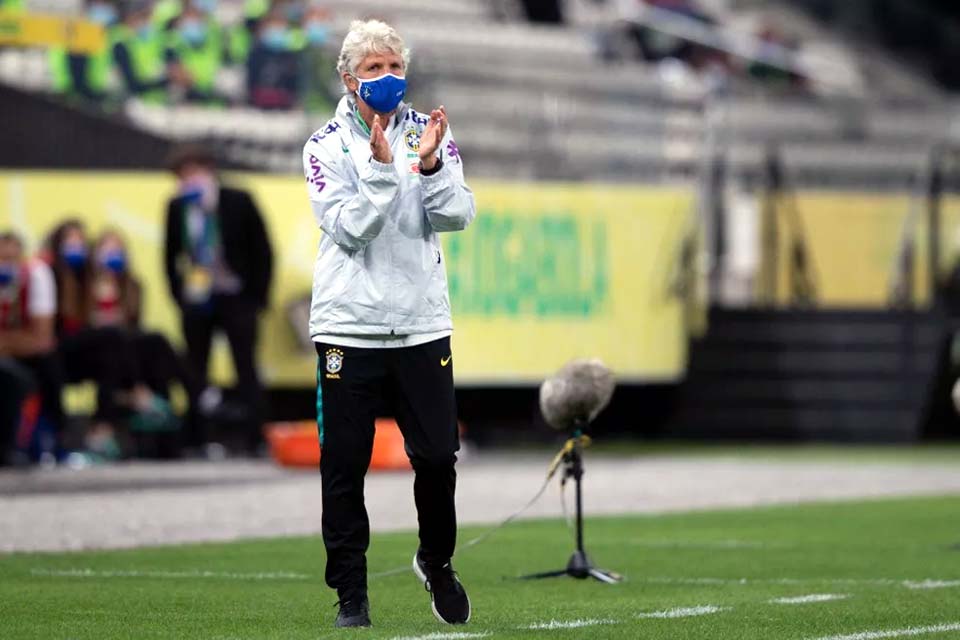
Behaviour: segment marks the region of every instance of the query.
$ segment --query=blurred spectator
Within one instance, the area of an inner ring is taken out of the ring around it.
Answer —
[[[20,463],[25,457],[20,450],[20,441],[21,425],[24,414],[25,403],[31,391],[32,385],[31,375],[12,358],[0,355],[0,467]]]
[[[331,28],[331,13],[321,6],[311,5],[303,16],[302,27],[304,46],[302,51],[303,91],[303,107],[312,112],[331,112],[339,97],[332,85],[332,75],[327,71],[335,66],[335,56],[328,47]]]
[[[62,375],[56,353],[55,320],[56,308],[56,290],[53,275],[48,265],[40,261],[26,259],[22,240],[11,232],[2,232],[0,236],[0,358],[3,382],[0,403],[6,407],[0,423],[0,458],[6,459],[13,448],[13,435],[17,437],[19,448],[26,448],[39,420],[44,419],[53,434],[59,434],[64,423],[61,403]],[[31,411],[28,407],[27,400],[32,394],[34,405]]]
[[[173,27],[177,17],[182,13],[184,6],[182,0],[159,0],[153,4],[151,15],[151,22],[157,27],[162,30],[169,30]]]
[[[192,409],[201,391],[187,366],[162,334],[143,331],[140,327],[142,295],[140,283],[133,274],[127,249],[122,236],[113,231],[106,231],[100,235],[94,246],[91,264],[91,281],[92,303],[90,313],[90,325],[95,328],[115,328],[125,332],[132,342],[140,376],[139,395],[130,401],[137,411],[132,418],[132,426],[142,431],[168,431],[179,426],[169,404],[171,383],[178,382],[187,394]],[[144,394],[148,388],[152,394]]]
[[[698,58],[702,57],[704,48],[700,45],[646,26],[640,21],[643,12],[652,9],[668,12],[677,18],[691,21],[698,24],[713,25],[715,21],[690,0],[621,0],[621,14],[628,24],[628,32],[635,42],[639,56],[646,61],[657,61],[669,58],[676,58],[696,67]]]
[[[68,52],[64,47],[55,47],[50,50],[50,66],[55,90],[69,99],[90,102],[100,102],[106,97],[111,68],[111,47],[106,47],[100,52],[91,54]],[[87,19],[101,26],[108,31],[117,21],[117,11],[114,3],[108,0],[92,0],[87,4],[86,13]]]
[[[113,59],[124,82],[126,92],[148,102],[163,103],[168,100],[167,89],[171,83],[180,86],[185,87],[189,85],[189,78],[178,65],[168,65],[165,54],[165,35],[151,21],[152,8],[148,1],[137,0],[127,11],[121,24],[114,26],[111,30],[112,53]]]
[[[178,64],[188,81],[184,97],[189,101],[211,104],[224,104],[227,100],[222,96],[218,95],[215,88],[216,78],[226,58],[226,47],[222,30],[211,15],[200,9],[196,0],[192,0],[172,22],[167,53],[167,61],[171,64]]]
[[[247,61],[247,78],[248,98],[251,105],[264,109],[290,109],[299,103],[302,77],[301,66],[301,55],[297,48],[295,35],[291,29],[284,13],[275,10],[262,19],[257,27],[256,38]]]
[[[788,62],[797,48],[797,42],[788,38],[778,29],[771,25],[765,25],[757,35],[758,49],[755,53],[757,60],[752,61],[747,68],[748,75],[761,82],[771,87],[779,87],[783,88],[804,86],[805,80],[803,76],[784,68],[782,64]],[[780,61],[780,65],[771,63]]]
[[[284,0],[244,0],[244,7],[243,22],[231,31],[229,47],[230,59],[236,62],[245,62],[248,58],[254,44],[261,20],[267,15],[275,10],[282,12],[281,4]]]
[[[57,288],[57,330],[60,355],[66,382],[93,381],[97,387],[97,404],[93,425],[88,432],[88,447],[107,457],[117,457],[120,453],[114,437],[116,429],[128,415],[134,401],[147,402],[150,398],[149,391],[138,383],[139,375],[133,344],[121,330],[111,327],[92,327],[89,322],[93,305],[92,280],[87,238],[84,226],[78,219],[67,219],[52,232],[47,244]]]
[[[240,396],[248,405],[246,444],[252,448],[259,444],[263,407],[263,394],[256,364],[256,350],[258,315],[268,304],[273,257],[263,218],[249,193],[219,184],[214,157],[201,148],[185,147],[175,153],[170,164],[179,184],[179,194],[168,202],[166,218],[165,263],[171,293],[182,314],[182,324],[189,360],[202,387],[207,387],[208,364],[213,332],[219,329],[225,333],[230,343]],[[193,432],[191,445],[203,445],[203,434]]]

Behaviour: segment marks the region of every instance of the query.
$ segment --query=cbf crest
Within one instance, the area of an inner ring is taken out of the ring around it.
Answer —
[[[326,377],[329,379],[339,379],[340,375],[339,374],[343,367],[344,357],[342,350],[335,348],[327,349],[325,356],[326,364]]]
[[[407,147],[410,151],[417,152],[419,151],[420,141],[420,137],[415,128],[409,128],[405,133],[405,142]]]

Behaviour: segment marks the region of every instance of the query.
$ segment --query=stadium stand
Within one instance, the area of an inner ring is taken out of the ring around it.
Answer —
[[[931,144],[957,129],[957,110],[931,82],[924,82],[872,47],[844,45],[823,26],[780,2],[767,7],[717,0],[701,3],[723,28],[747,35],[765,21],[787,24],[803,44],[796,59],[815,60],[812,87],[799,91],[767,90],[741,78],[727,78],[719,91],[711,78],[662,64],[600,61],[597,47],[617,21],[614,3],[568,2],[567,24],[560,26],[527,25],[518,14],[494,17],[493,4],[480,0],[453,2],[402,0],[385,7],[380,2],[335,0],[323,3],[333,14],[331,42],[336,42],[354,17],[377,14],[395,22],[411,43],[417,100],[428,105],[442,100],[453,116],[458,139],[470,158],[472,173],[479,176],[579,180],[667,181],[692,178],[712,143],[727,149],[731,165],[738,171],[756,171],[766,146],[779,145],[787,168],[801,184],[864,184],[877,188],[908,184],[919,170]],[[266,113],[252,108],[207,109],[186,105],[163,106],[128,100],[121,113],[134,127],[174,140],[201,140],[211,143],[228,163],[277,172],[299,172],[298,146],[325,116],[298,111]],[[30,92],[52,92],[52,80],[46,52],[38,49],[0,50],[0,81]],[[244,88],[242,67],[233,64],[218,75],[216,88],[240,104]],[[216,18],[229,25],[243,17],[239,3],[220,2]],[[70,14],[79,12],[78,2],[44,2],[28,7]]]
[[[771,156],[789,190],[846,189],[859,193],[922,194],[933,148],[960,135],[960,104],[938,85],[866,39],[846,38],[785,1],[766,3],[732,0],[700,0],[699,7],[710,16],[709,24],[654,12],[625,16],[614,0],[568,0],[561,24],[531,24],[512,0],[401,0],[397,2],[326,0],[320,3],[331,17],[325,53],[330,89],[336,94],[335,51],[351,20],[374,15],[395,23],[413,49],[410,96],[417,107],[445,104],[472,178],[701,186],[700,192],[677,218],[697,218],[707,244],[723,244],[710,212],[725,187],[737,186],[758,195],[769,187]],[[847,425],[832,432],[836,437],[860,438],[856,425],[882,413],[888,421],[873,434],[889,440],[914,436],[938,345],[937,318],[894,314],[875,296],[873,315],[823,312],[820,300],[787,300],[783,310],[723,308],[724,299],[711,290],[708,301],[711,332],[701,341],[691,341],[686,407],[674,434],[720,433],[754,415],[753,436],[826,437],[829,424]],[[224,168],[299,175],[303,140],[329,117],[329,109],[262,110],[248,104],[244,57],[232,57],[216,75],[215,88],[226,104],[207,106],[181,100],[114,99],[101,107],[58,97],[49,52],[41,48],[0,47],[1,134],[14,143],[0,150],[0,167],[161,168],[171,145],[196,141],[215,151]],[[726,55],[694,59],[641,60],[632,55],[623,29],[626,24],[685,37],[710,51],[724,49]],[[867,413],[857,413],[812,379],[840,369]],[[216,20],[225,30],[242,25],[248,8],[240,0],[220,0],[215,9]],[[82,2],[27,2],[27,9],[74,18],[84,14]],[[790,383],[761,385],[761,393],[742,383],[739,399],[716,385],[735,377],[767,379],[779,376]],[[904,335],[914,336],[908,346],[920,353],[913,369],[902,359],[888,372],[872,371],[871,358],[895,360],[902,354]],[[751,56],[770,43],[775,70],[776,82],[751,73]],[[779,329],[809,322],[840,338],[809,342]],[[856,347],[871,357],[846,357],[844,339],[866,324],[879,332]],[[731,360],[730,353],[744,353],[756,366],[750,372],[716,365]],[[56,160],[41,150],[75,139]],[[779,408],[796,409],[794,422],[777,419]],[[724,257],[719,249],[705,259],[716,270]],[[114,72],[108,90],[118,97],[122,84]],[[750,340],[757,326],[768,332],[770,340]],[[911,391],[888,401],[886,397],[900,387]],[[766,414],[756,413],[758,402],[775,408]],[[98,154],[98,143],[116,152]],[[896,224],[882,230],[892,239]],[[799,316],[789,306],[807,306]],[[813,350],[810,358],[790,355]],[[782,300],[758,300],[772,307]]]

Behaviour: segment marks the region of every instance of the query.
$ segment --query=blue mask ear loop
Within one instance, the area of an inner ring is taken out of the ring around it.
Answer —
[[[356,104],[354,104],[354,116],[364,132],[369,136],[371,135],[371,130],[362,117]],[[361,83],[360,79],[355,76],[356,75],[350,74],[357,81],[358,85],[357,91],[354,92],[355,96],[360,87]],[[359,101],[359,96],[355,98]]]

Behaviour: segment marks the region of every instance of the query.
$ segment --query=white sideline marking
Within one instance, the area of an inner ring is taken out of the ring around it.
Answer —
[[[950,623],[921,627],[913,627],[893,630],[881,631],[868,631],[850,634],[829,636],[818,638],[814,640],[873,640],[885,638],[892,638],[934,634],[960,630],[960,623]]]
[[[640,613],[636,615],[639,618],[647,618],[668,619],[706,615],[724,611],[725,608],[713,605],[705,605],[701,606],[684,608],[677,608],[661,611]]]
[[[300,580],[313,578],[309,575],[297,573],[283,572],[234,573],[230,572],[202,571],[151,571],[129,570],[112,570],[104,571],[85,568],[64,570],[50,569],[32,569],[30,573],[36,576],[98,578],[132,577],[159,578],[205,578],[247,580],[276,580],[295,579]]]
[[[813,603],[841,600],[849,598],[850,594],[811,594],[802,596],[776,598],[769,601],[772,604],[783,604],[787,605]]]
[[[630,579],[634,582],[645,582],[651,584],[702,585],[747,585],[756,584],[801,585],[817,584],[828,585],[863,585],[886,586],[900,586],[915,589],[960,587],[960,580],[939,580],[933,579],[915,580],[893,579],[889,578],[867,579],[819,578],[729,578],[695,577],[684,578],[670,577],[639,577]]]
[[[616,544],[661,549],[721,550],[757,550],[774,549],[778,550],[794,548],[784,545],[780,545],[758,542],[732,539],[709,541],[682,541],[660,540],[630,539],[624,541],[617,541]]]
[[[618,621],[611,619],[578,619],[571,621],[563,621],[551,620],[547,622],[538,623],[524,627],[524,629],[535,630],[569,629],[610,624],[616,624]]]
[[[469,632],[436,632],[425,635],[419,636],[406,636],[393,638],[390,640],[463,640],[480,638],[484,638],[492,635],[488,632],[475,633]]]
[[[920,590],[946,588],[956,587],[960,586],[960,580],[929,580],[917,581],[904,581],[904,586],[910,589]]]

